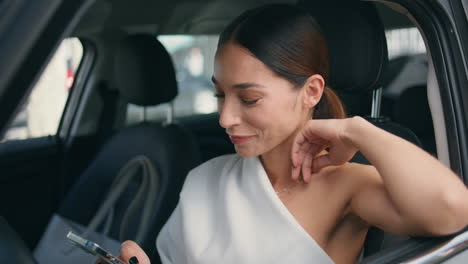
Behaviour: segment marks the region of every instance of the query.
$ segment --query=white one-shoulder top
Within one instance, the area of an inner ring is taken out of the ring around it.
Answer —
[[[334,263],[328,255],[302,227],[288,210],[276,194],[258,157],[250,158],[242,158],[234,154],[215,158],[192,170],[188,175],[181,193],[179,203],[157,238],[156,245],[162,261],[165,264],[253,263],[257,264],[268,263],[318,263],[322,264]]]

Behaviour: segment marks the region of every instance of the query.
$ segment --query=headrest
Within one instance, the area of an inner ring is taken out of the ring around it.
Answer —
[[[151,106],[163,103],[169,102],[176,97],[178,91],[176,77],[174,67],[170,56],[162,44],[157,40],[156,36],[143,34],[129,36],[123,39],[117,48],[114,64],[114,76],[115,84],[123,97],[130,103],[142,106]]]
[[[384,28],[376,9],[373,3],[354,0],[334,0],[330,1],[316,0],[299,1],[298,5],[308,11],[317,21],[325,37],[329,49],[330,71],[330,85],[334,90],[353,91],[363,91],[376,89],[381,87],[381,76],[385,69],[388,61],[387,49]]]

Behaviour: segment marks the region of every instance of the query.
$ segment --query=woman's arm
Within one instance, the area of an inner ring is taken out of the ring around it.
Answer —
[[[317,171],[326,166],[342,164],[351,158],[355,151],[359,150],[375,168],[364,166],[354,170],[353,177],[350,181],[356,180],[358,187],[351,201],[351,206],[355,213],[371,224],[387,230],[394,230],[399,233],[424,234],[431,234],[438,235],[456,232],[468,224],[468,191],[466,187],[455,174],[436,159],[416,146],[373,125],[360,117],[339,120],[314,120],[304,128],[304,132],[298,134],[293,149],[293,162],[296,167],[301,164],[304,178],[310,177],[303,164],[308,163],[312,171]],[[322,150],[318,145],[310,142],[320,142],[319,138],[330,147],[330,153],[314,159],[300,154],[300,149],[313,149]],[[309,148],[299,143],[309,142]],[[297,168],[293,172],[293,177],[297,177]]]
[[[455,232],[468,225],[468,192],[466,187],[454,173],[431,155],[409,142],[374,126],[360,117],[351,119],[344,131],[344,139],[347,140],[361,152],[377,170],[383,181],[385,188],[379,194],[371,189],[378,190],[379,184],[369,183],[368,188],[373,188],[358,192],[353,201],[356,206],[361,206],[371,199],[383,199],[375,196],[386,195],[395,206],[403,224],[410,223],[416,228],[421,228],[425,231],[432,234],[446,234]]]

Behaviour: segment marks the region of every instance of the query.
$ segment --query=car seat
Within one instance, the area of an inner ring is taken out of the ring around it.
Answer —
[[[32,253],[25,243],[6,221],[4,218],[0,216],[0,263],[23,264],[34,264],[38,263],[34,260]]]
[[[423,149],[432,154],[432,155],[436,155],[435,135],[434,132],[433,122],[427,98],[427,85],[416,85],[418,86],[413,86],[406,89],[402,92],[396,101],[394,108],[394,121],[411,129],[418,137],[421,141]]]
[[[183,127],[176,123],[154,123],[144,122],[124,128],[114,134],[107,140],[94,159],[72,187],[59,207],[58,214],[84,225],[88,224],[103,200],[113,180],[117,175],[119,171],[128,161],[137,156],[144,155],[150,159],[159,172],[159,189],[156,202],[151,215],[151,227],[141,246],[155,264],[159,259],[155,247],[155,240],[160,230],[172,212],[178,202],[179,194],[187,173],[200,162],[200,155],[198,147],[192,134]],[[168,103],[176,97],[178,88],[174,68],[169,54],[155,36],[151,35],[140,34],[130,36],[123,39],[116,50],[114,61],[114,81],[121,97],[129,103],[144,107]],[[135,180],[130,183],[116,207],[114,214],[114,221],[110,230],[110,236],[116,239],[123,215],[128,205],[132,199],[139,183]],[[138,226],[131,226],[128,233],[130,239]]]
[[[411,54],[403,55],[393,58],[389,61],[387,69],[382,77],[383,90],[382,95],[382,105],[381,112],[396,122],[405,125],[408,123],[403,123],[396,119],[395,118],[396,111],[395,110],[395,106],[396,102],[405,89],[415,86],[426,85],[428,68],[427,59],[427,54],[423,53]],[[413,130],[422,141],[423,140],[412,126],[408,126],[409,128]]]
[[[317,21],[320,26],[329,47],[330,75],[329,84],[337,93],[344,103],[346,111],[350,116],[357,115],[363,116],[375,125],[420,146],[420,141],[412,131],[402,125],[391,122],[389,118],[380,116],[381,93],[382,93],[381,79],[388,62],[388,54],[384,29],[376,8],[373,3],[355,0],[340,1],[342,0],[324,1],[317,0],[307,1],[299,1],[298,6],[308,10]],[[364,247],[364,256],[369,256],[406,238],[386,233],[376,227],[371,227],[367,235]],[[351,161],[366,164],[370,164],[359,151]]]

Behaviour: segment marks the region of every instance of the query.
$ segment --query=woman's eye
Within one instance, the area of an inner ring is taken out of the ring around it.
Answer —
[[[219,93],[215,93],[214,96],[219,99],[222,98],[226,97],[225,96],[224,94]]]
[[[241,99],[243,104],[248,105],[252,105],[256,103],[258,100],[259,102],[259,99],[253,100],[247,100]]]

